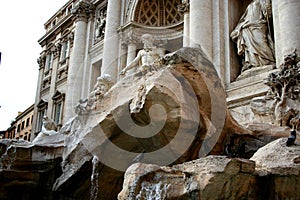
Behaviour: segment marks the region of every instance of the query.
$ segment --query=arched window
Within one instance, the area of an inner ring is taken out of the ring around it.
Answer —
[[[142,0],[138,2],[135,13],[134,20],[136,22],[144,25],[156,27],[173,25],[178,23],[182,21],[183,19],[183,13],[179,12],[177,7],[180,3],[181,5],[181,0]]]

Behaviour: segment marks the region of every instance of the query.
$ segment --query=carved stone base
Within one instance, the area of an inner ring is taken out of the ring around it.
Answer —
[[[279,70],[277,69],[274,70],[272,65],[268,65],[260,68],[261,69],[255,68],[246,71],[238,77],[237,81],[231,83],[226,85],[227,103],[233,117],[241,124],[247,124],[256,121],[253,113],[250,106],[250,102],[253,98],[260,97],[264,96],[267,92],[269,87],[264,84],[264,79],[268,77],[269,73]],[[263,123],[271,123],[271,121],[268,117]]]
[[[257,67],[249,69],[241,73],[242,74],[238,76],[236,80],[238,81],[246,78],[258,75],[262,73],[268,72],[276,68],[275,67],[274,65],[267,65],[265,66]]]

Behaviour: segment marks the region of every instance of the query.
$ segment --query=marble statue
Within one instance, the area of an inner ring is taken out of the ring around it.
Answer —
[[[237,44],[237,51],[238,55],[242,55],[244,58],[242,71],[255,67],[270,65],[275,63],[274,51],[274,47],[270,32],[269,19],[271,11],[271,7],[270,3],[263,2],[266,0],[253,0],[248,6],[245,12],[240,19],[236,27],[232,32],[230,36]]]
[[[105,74],[97,78],[97,81],[94,87],[92,93],[91,91],[88,98],[89,100],[89,102],[94,102],[101,101],[105,93],[111,88],[113,84],[111,76],[107,74]]]
[[[47,116],[43,116],[42,121],[42,127],[40,132],[37,136],[32,142],[33,144],[42,143],[44,142],[47,143],[47,139],[49,136],[53,136],[57,134],[57,127],[54,121]]]
[[[42,123],[43,121],[42,125],[42,129],[41,132],[47,135],[50,135],[56,133],[57,127],[54,121],[48,117],[47,116],[43,116]]]
[[[127,71],[135,67],[137,67],[137,72],[144,74],[148,73],[147,72],[156,70],[156,66],[161,56],[158,50],[154,45],[154,39],[152,35],[148,34],[144,34],[143,36],[142,34],[142,41],[144,45],[143,49],[139,51],[135,59],[124,68],[120,73],[120,75],[125,75]]]
[[[105,74],[103,75],[98,77],[97,80],[97,81],[92,91],[90,92],[88,97],[83,99],[80,99],[76,106],[74,107],[76,115],[81,115],[89,113],[92,110],[96,108],[97,101],[98,102],[100,102],[105,94],[112,86],[114,84],[111,79],[111,76],[107,74]]]

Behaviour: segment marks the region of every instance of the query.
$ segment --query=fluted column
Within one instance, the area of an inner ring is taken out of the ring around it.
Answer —
[[[300,52],[300,12],[300,0],[272,0],[272,8],[274,28],[275,43],[276,59],[277,67],[283,62],[283,56],[288,53],[295,48]]]
[[[116,81],[118,73],[118,59],[119,51],[118,53],[119,47],[119,39],[117,30],[120,25],[121,2],[120,0],[119,0],[108,0],[107,13],[107,19],[106,23],[104,40],[103,55],[103,61],[101,70],[101,74],[108,74],[112,77],[113,81]]]
[[[184,14],[184,20],[183,37],[183,47],[189,47],[190,45],[190,16],[189,7],[190,5],[189,0],[182,0],[182,4],[178,5],[178,8],[179,12],[183,12]]]
[[[85,55],[86,47],[87,25],[88,16],[92,12],[91,8],[91,4],[85,1],[79,1],[72,11],[72,13],[76,18],[76,23],[74,37],[73,51],[71,56],[69,69],[68,76],[68,90],[66,94],[65,111],[65,118],[64,122],[66,121],[75,115],[74,110],[74,106],[77,104],[81,97],[83,82],[83,72]]]
[[[190,0],[190,45],[191,47],[195,47],[200,44],[203,50],[211,60],[212,56],[212,1],[210,0]]]

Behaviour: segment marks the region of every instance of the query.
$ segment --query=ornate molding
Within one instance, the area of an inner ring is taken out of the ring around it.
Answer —
[[[70,48],[73,47],[74,39],[74,33],[72,32],[68,35],[68,39],[70,43]]]
[[[177,6],[179,12],[189,12],[190,6],[189,0],[184,0],[180,1],[183,2]]]
[[[91,16],[94,11],[94,5],[84,0],[80,0],[74,7],[71,11],[71,15],[72,14],[76,17],[76,21],[84,21],[86,22],[90,16]]]
[[[59,43],[57,44],[51,48],[52,54],[53,52],[53,57],[54,59],[58,57],[60,55],[61,45],[62,47],[61,43]]]

